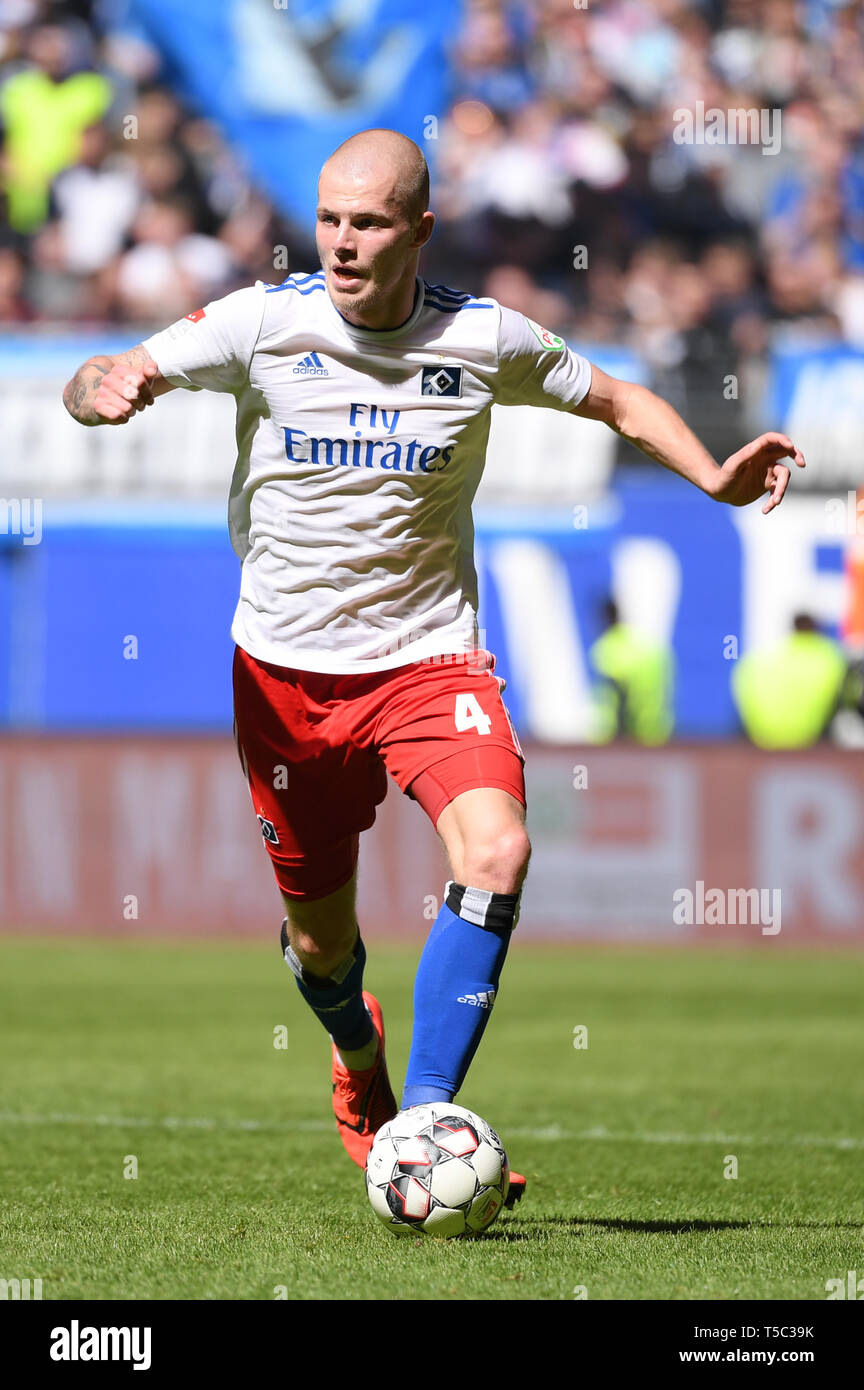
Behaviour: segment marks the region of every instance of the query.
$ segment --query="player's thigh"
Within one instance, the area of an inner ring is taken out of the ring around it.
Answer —
[[[334,891],[321,896],[309,897],[295,893],[289,894],[283,891],[282,896],[286,918],[297,926],[325,932],[331,924],[343,923],[351,925],[356,921],[356,897],[357,877],[355,868],[347,882]]]
[[[331,740],[311,722],[290,679],[281,680],[268,668],[256,663],[238,648],[235,658],[235,740],[257,819],[283,897],[293,903],[313,903],[332,896],[341,920],[349,912],[350,883],[356,873],[359,833],[374,823],[377,806],[387,793],[387,773],[375,750]],[[326,919],[328,912],[309,906],[309,920]]]
[[[516,892],[525,876],[530,850],[525,824],[524,758],[503,700],[504,681],[494,675],[494,657],[479,650],[470,661],[458,658],[414,665],[406,676],[410,683],[394,705],[394,719],[387,719],[380,752],[400,788],[421,805],[444,842],[455,880],[494,892]]]

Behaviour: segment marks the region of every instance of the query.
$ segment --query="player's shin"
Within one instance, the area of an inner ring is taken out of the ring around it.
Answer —
[[[319,977],[306,970],[290,944],[285,920],[282,925],[281,942],[283,957],[295,976],[299,990],[333,1040],[345,1065],[353,1070],[361,1070],[374,1065],[378,1052],[378,1039],[363,998],[363,975],[366,959],[365,947],[359,933],[353,951],[329,977]]]
[[[521,893],[501,894],[448,882],[445,902],[435,921],[420,961],[415,982],[413,1037],[401,1107],[405,1108],[437,1100],[450,1100],[458,1092],[477,1049],[492,1010],[512,930],[517,923]]]

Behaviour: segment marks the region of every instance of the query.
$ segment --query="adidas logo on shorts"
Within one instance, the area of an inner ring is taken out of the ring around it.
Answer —
[[[317,353],[313,352],[299,362],[293,369],[293,374],[321,376],[329,376],[329,371],[323,366]]]
[[[489,991],[481,991],[475,994],[471,993],[458,997],[457,1002],[468,1004],[472,1006],[487,1009],[491,1009],[494,1003],[496,992],[494,989]]]

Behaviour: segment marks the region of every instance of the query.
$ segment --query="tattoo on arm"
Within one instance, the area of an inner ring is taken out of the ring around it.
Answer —
[[[146,348],[140,344],[114,357],[104,356],[91,358],[79,368],[64,390],[63,399],[66,409],[78,422],[88,426],[95,426],[105,422],[94,410],[93,401],[103,377],[118,363],[138,367],[153,360]],[[173,388],[160,376],[156,376],[150,381],[154,395],[159,395]]]
[[[64,405],[73,418],[86,425],[95,425],[101,422],[93,410],[92,401],[102,379],[114,365],[114,359],[105,356],[91,359],[80,367],[66,387],[63,394]]]
[[[137,367],[141,367],[145,363],[153,361],[152,357],[148,351],[144,346],[139,344],[117,356],[114,361]]]
[[[115,363],[127,364],[139,368],[148,363],[156,363],[150,353],[143,345],[139,344],[114,358]],[[150,386],[154,396],[160,396],[176,389],[158,372],[157,375],[150,379]]]

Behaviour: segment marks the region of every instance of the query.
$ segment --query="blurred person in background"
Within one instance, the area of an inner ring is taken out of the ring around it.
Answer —
[[[567,0],[538,0],[530,6],[467,0],[451,48],[454,96],[437,141],[440,229],[425,263],[431,277],[479,291],[488,280],[502,303],[518,308],[529,282],[550,302],[549,327],[583,341],[627,343],[648,355],[651,384],[687,415],[698,415],[709,445],[722,454],[731,437],[763,426],[756,413],[771,347],[794,340],[864,343],[864,47],[861,5],[783,0],[717,0],[709,6],[682,0],[614,0],[582,10]],[[62,212],[63,236],[39,233],[61,213],[47,198],[62,169],[77,173],[64,189],[73,206],[89,177],[103,196],[120,161],[135,163],[140,204],[181,198],[192,216],[188,233],[221,241],[230,255],[229,286],[272,273],[275,246],[288,248],[281,270],[306,263],[310,247],[302,233],[281,221],[217,128],[170,92],[158,51],[112,5],[62,7],[21,0],[0,23],[0,117],[4,124],[3,162],[11,202],[0,244],[12,244],[28,263],[23,292],[32,318],[64,310],[80,320],[99,311],[121,321],[141,314],[140,294],[116,293],[121,257],[148,241],[147,222],[99,268],[68,259],[66,247],[80,242],[72,208]],[[782,140],[771,158],[754,144],[675,143],[674,111],[699,101],[722,110],[761,107],[782,114]],[[113,147],[100,161],[93,156],[88,129],[108,118]],[[136,115],[137,131],[120,146],[117,112]],[[714,385],[732,373],[740,377],[740,402]],[[578,244],[589,250],[585,270],[573,266]]]
[[[26,267],[21,253],[12,246],[0,247],[0,321],[11,324],[28,322],[33,316],[32,308],[25,294]]]
[[[65,269],[75,275],[88,276],[101,269],[121,251],[141,201],[141,190],[133,162],[118,149],[107,126],[102,122],[86,128],[82,135],[78,162],[60,173],[51,187],[50,212],[57,221]]]
[[[9,76],[0,90],[0,114],[4,135],[4,183],[8,198],[8,219],[14,230],[27,233],[41,226],[47,216],[49,190],[53,177],[79,159],[84,131],[104,116],[112,102],[113,90],[107,79],[95,71],[82,70],[86,61],[71,30],[51,23],[33,30],[26,45],[29,65]]]
[[[178,197],[189,207],[195,230],[208,235],[215,233],[220,219],[208,196],[205,167],[201,161],[187,145],[187,125],[194,129],[194,123],[187,121],[182,105],[174,95],[163,88],[154,86],[141,93],[137,102],[135,138],[129,141],[129,150],[136,163],[144,198],[160,199]]]
[[[484,280],[483,294],[493,298],[513,309],[548,325],[555,332],[563,336],[568,336],[567,329],[573,326],[573,313],[572,306],[566,297],[553,290],[544,289],[531,274],[518,266],[503,264],[491,270]]]
[[[811,615],[802,612],[795,615],[791,631],[779,643],[749,653],[740,659],[732,673],[733,696],[745,733],[754,744],[765,749],[791,749],[809,747],[827,736],[832,720],[847,698],[849,662],[840,644],[822,633]]]
[[[221,240],[196,232],[192,209],[180,195],[149,200],[142,208],[132,227],[134,245],[121,257],[116,269],[116,294],[122,316],[139,321],[180,316],[191,302],[209,299],[229,285],[234,267],[230,251]]]
[[[589,659],[599,678],[595,688],[595,741],[601,744],[624,738],[646,745],[662,745],[670,739],[674,726],[673,703],[673,654],[670,649],[650,639],[622,621],[616,602],[610,598],[602,606],[603,633],[590,648]]]
[[[452,59],[461,90],[465,96],[481,101],[498,110],[508,110],[528,102],[536,91],[536,81],[529,72],[527,62],[527,40],[531,31],[532,17],[513,6],[490,3],[485,0],[466,5],[459,43],[453,47]]]

